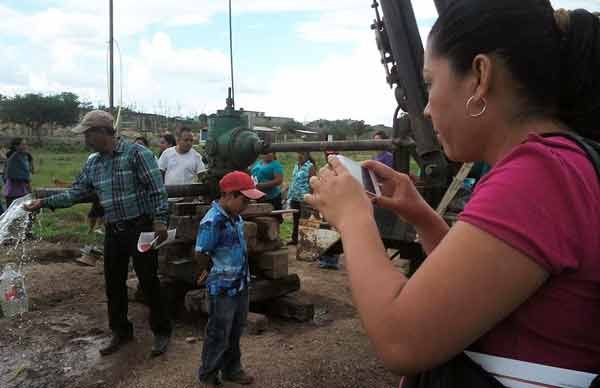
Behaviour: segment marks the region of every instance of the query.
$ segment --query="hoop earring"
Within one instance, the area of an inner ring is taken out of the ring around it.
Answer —
[[[487,103],[484,97],[481,98],[483,102],[483,107],[480,112],[475,114],[469,113],[470,109],[470,106],[473,101],[475,97],[473,94],[467,101],[465,105],[466,113],[471,117],[476,118],[482,116],[485,112],[487,108]]]

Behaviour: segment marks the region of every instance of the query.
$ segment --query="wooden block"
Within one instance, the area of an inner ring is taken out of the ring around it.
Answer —
[[[249,292],[250,302],[253,303],[267,301],[290,293],[300,289],[300,279],[297,274],[291,274],[279,279],[274,280],[266,279],[254,281],[250,283]]]
[[[314,304],[310,303],[305,299],[295,294],[290,294],[274,299],[268,303],[266,303],[266,310],[268,314],[290,319],[293,319],[300,322],[305,322],[312,321],[314,317]]]
[[[194,216],[171,216],[169,220],[169,229],[177,229],[176,238],[195,240],[197,236],[197,233],[199,222],[200,221],[197,216],[193,215]]]
[[[195,240],[185,239],[176,239],[170,243],[165,245],[159,249],[159,256],[166,256],[166,262],[174,258],[188,257],[193,256],[194,252],[195,244]]]
[[[246,241],[246,244],[248,252],[255,252],[257,248],[258,241],[256,237],[256,236],[252,237],[245,237]]]
[[[208,315],[208,297],[206,289],[202,288],[203,289],[196,289],[188,291],[185,295],[184,300],[184,306],[188,312],[200,312]]]
[[[249,292],[250,303],[257,303],[266,302],[293,292],[299,290],[300,286],[300,279],[295,273],[284,278],[276,280],[264,280],[254,281],[250,283]],[[208,296],[206,288],[200,288],[187,291],[184,298],[184,306],[188,312],[200,312],[204,314],[208,314]]]
[[[257,235],[258,227],[256,223],[251,221],[244,221],[244,235],[246,238],[251,237],[256,237]]]
[[[201,204],[196,207],[196,214],[199,218],[201,220],[212,206],[213,205],[207,204]]]
[[[194,284],[194,279],[195,279],[193,271],[193,263],[192,259],[188,258],[173,258],[166,263],[165,268],[165,275],[185,282],[189,284]]]
[[[184,282],[193,287],[198,286],[198,281],[203,273],[203,272],[208,271],[210,262],[210,257],[201,253],[197,253],[193,256],[184,258],[170,258],[165,264],[163,274]]]
[[[211,259],[209,255],[199,252],[195,252],[193,259],[195,264],[198,268],[200,271],[206,270],[208,271],[210,265]]]
[[[268,318],[264,315],[256,313],[250,312],[248,314],[245,330],[245,334],[256,335],[260,334],[266,330],[268,325]]]
[[[249,264],[251,268],[257,269],[270,279],[278,279],[288,275],[288,249],[280,249],[278,250],[269,252],[265,252],[255,256],[251,256]]]
[[[257,242],[257,227],[256,223],[249,221],[244,221],[244,237],[246,241],[248,252],[252,252],[256,250]]]
[[[279,239],[280,225],[279,221],[273,217],[258,217],[251,219],[257,224],[258,230],[258,239],[261,240],[273,241]]]
[[[249,253],[254,255],[262,253],[279,249],[284,245],[282,244],[281,240],[269,241],[257,240],[256,243],[252,250],[250,246],[248,248]]]
[[[176,216],[186,216],[195,215],[197,212],[197,208],[199,204],[198,202],[178,202],[173,205],[172,210],[172,214]]]
[[[244,219],[254,217],[262,216],[266,216],[270,214],[274,209],[273,205],[269,203],[252,203],[240,214]]]

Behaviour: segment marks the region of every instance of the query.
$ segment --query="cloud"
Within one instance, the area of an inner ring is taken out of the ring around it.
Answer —
[[[372,22],[372,18],[366,17],[365,13],[351,10],[347,11],[333,12],[324,13],[317,19],[300,23],[296,26],[296,30],[304,39],[315,42],[354,42],[358,39],[362,39],[365,35],[365,32],[369,32],[373,36],[369,29]]]
[[[244,74],[235,80],[238,106],[265,111],[271,114],[290,115],[300,119],[351,117],[389,123],[395,106],[392,93],[386,85],[370,27],[374,14],[367,0],[305,0],[251,0],[233,3],[235,14],[249,13],[312,12],[316,17],[294,27],[299,36],[306,40],[332,43],[343,42],[358,46],[347,56],[333,54],[313,67],[280,69],[267,81]],[[177,48],[166,31],[149,36],[143,32],[151,27],[167,30],[172,26],[206,23],[215,13],[225,11],[226,1],[179,0],[176,7],[161,0],[147,0],[142,6],[138,1],[126,0],[115,3],[115,35],[121,40],[137,41],[136,52],[124,53],[123,68],[124,103],[136,105],[150,111],[174,114],[214,111],[223,107],[229,82],[227,57],[221,51],[199,48]],[[13,93],[26,91],[51,92],[70,90],[94,102],[106,102],[106,57],[107,3],[103,0],[78,1],[66,0],[49,9],[26,14],[0,6],[0,16],[11,16],[12,24],[0,26],[0,32],[29,39],[28,51],[36,53],[36,61],[31,61],[22,50],[18,60],[18,71],[14,66],[8,71],[18,75],[8,88],[9,82],[0,82],[2,89]],[[115,62],[116,104],[120,94],[118,56]],[[36,25],[27,31],[22,30],[22,25]]]
[[[288,115],[300,120],[349,117],[375,123],[390,123],[395,104],[392,92],[386,84],[370,25],[375,16],[369,0],[233,0],[234,17],[241,14],[284,15],[297,23],[292,25],[297,39],[327,45],[332,49],[327,57],[314,59],[315,64],[300,68],[281,60],[281,67],[275,69],[264,79],[241,73],[236,80],[237,105],[275,115]],[[171,39],[173,27],[192,26],[211,22],[217,14],[225,11],[227,2],[223,0],[178,0],[174,3],[161,0],[121,0],[115,3],[115,35],[123,47],[123,83],[124,103],[161,113],[168,111],[172,114],[210,113],[223,107],[229,83],[227,48],[211,50],[202,47],[202,41],[195,47],[181,48]],[[4,37],[0,45],[0,93],[7,93],[72,91],[96,103],[106,103],[106,64],[108,5],[107,0],[52,0],[48,9],[26,12],[0,5],[0,36]],[[421,36],[425,37],[437,14],[433,0],[423,1],[412,0]],[[600,0],[552,0],[554,7],[600,9]],[[116,102],[119,95],[119,60],[115,59]],[[337,50],[335,44],[339,44],[344,50]]]
[[[173,43],[169,35],[165,32],[158,32],[149,40],[141,38],[136,54],[125,57],[124,64],[126,99],[125,104],[135,104],[160,113],[166,113],[159,110],[171,110],[170,114],[175,114],[179,115],[194,112],[198,112],[206,105],[219,108],[225,103],[217,103],[224,100],[228,76],[228,58],[222,51],[197,48],[177,48]]]
[[[266,96],[246,96],[242,94],[242,100],[251,101],[252,105],[244,108],[266,112],[273,115],[290,116],[302,121],[324,118],[331,119],[346,118],[363,119],[371,123],[390,123],[395,106],[393,94],[385,82],[384,72],[379,62],[374,44],[358,46],[352,53],[346,56],[332,55],[317,66],[308,68],[286,68],[276,72],[267,88],[272,92]]]

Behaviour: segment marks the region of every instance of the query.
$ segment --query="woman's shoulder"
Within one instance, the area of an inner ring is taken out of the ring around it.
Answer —
[[[517,248],[539,263],[551,273],[557,273],[566,267],[577,268],[580,260],[576,256],[587,257],[588,253],[573,256],[573,252],[579,252],[579,241],[587,241],[589,247],[600,247],[600,242],[594,233],[587,233],[600,228],[600,184],[591,163],[577,145],[564,138],[543,138],[537,135],[532,135],[503,158],[479,181],[472,196],[459,218],[480,228]]]
[[[574,180],[574,183],[591,182],[593,186],[598,184],[593,164],[588,158],[585,152],[576,143],[569,139],[561,136],[545,137],[535,134],[530,134],[526,141],[516,146],[506,155],[496,163],[488,174],[482,178],[481,183],[496,180],[502,177],[515,182],[538,184],[542,182],[550,182],[562,179],[561,185]],[[532,180],[533,176],[537,179]]]

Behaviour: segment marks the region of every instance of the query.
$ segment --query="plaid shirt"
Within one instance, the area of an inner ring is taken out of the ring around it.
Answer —
[[[93,154],[87,161],[81,173],[73,184],[71,188],[62,193],[50,197],[43,200],[44,207],[51,208],[63,208],[70,207],[88,198],[92,193],[96,193],[105,212],[105,220],[109,223],[133,219],[143,215],[151,216],[155,222],[167,224],[168,218],[168,206],[167,195],[155,157],[150,150],[137,144],[120,141],[115,145],[114,155]]]
[[[210,255],[213,264],[207,280],[207,287],[209,295],[224,295],[234,296],[247,287],[250,277],[247,256],[247,249],[244,237],[244,222],[240,216],[231,218],[216,200],[214,201],[211,208],[206,214],[200,223],[195,250]]]

